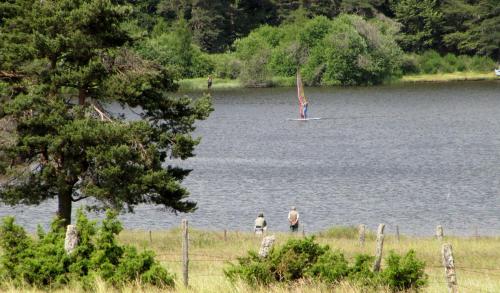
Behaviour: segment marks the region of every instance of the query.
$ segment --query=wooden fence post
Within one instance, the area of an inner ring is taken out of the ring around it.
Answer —
[[[76,225],[68,225],[66,231],[65,239],[64,248],[67,254],[71,254],[74,250],[78,244],[79,240],[78,233],[76,229]]]
[[[366,227],[364,224],[360,224],[358,227],[359,242],[360,246],[362,246],[363,247],[365,243],[365,239]]]
[[[398,244],[400,241],[399,227],[400,226],[396,225],[396,237]]]
[[[439,241],[442,241],[443,239],[443,235],[444,235],[443,231],[443,227],[440,225],[439,224],[436,228],[436,236]]]
[[[182,223],[182,232],[183,236],[182,247],[182,260],[183,282],[185,287],[187,288],[188,286],[188,274],[189,258],[188,249],[189,251],[188,243],[189,239],[188,232],[188,220],[183,218]]]
[[[442,247],[442,259],[443,265],[445,269],[445,273],[448,286],[448,291],[451,293],[458,293],[458,287],[455,268],[454,261],[451,244],[443,244]]]
[[[227,241],[227,231],[228,230],[224,229],[224,241]]]
[[[375,257],[375,261],[373,267],[373,271],[377,273],[380,269],[383,248],[384,236],[384,232],[385,224],[380,224],[377,231],[377,244]]]
[[[153,242],[152,237],[152,232],[153,231],[149,230],[149,234],[150,244],[152,245]]]

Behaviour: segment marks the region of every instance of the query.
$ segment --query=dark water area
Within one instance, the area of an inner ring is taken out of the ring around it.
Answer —
[[[309,100],[309,117],[323,117],[322,121],[288,121],[299,116],[295,88],[251,89],[213,92],[215,110],[208,120],[199,123],[195,135],[203,137],[195,156],[179,165],[194,169],[184,184],[200,207],[190,215],[175,215],[153,206],[139,206],[135,213],[121,216],[126,229],[164,229],[178,226],[183,217],[187,217],[194,227],[213,230],[251,230],[257,213],[264,212],[271,231],[287,231],[287,214],[290,206],[296,206],[306,231],[319,231],[335,225],[356,225],[363,223],[373,229],[380,223],[385,223],[390,234],[398,224],[402,234],[432,235],[437,224],[443,225],[447,234],[472,235],[477,230],[480,235],[500,235],[500,82],[460,82],[433,84],[424,83],[371,87],[339,88],[305,88]],[[49,202],[37,207],[0,207],[0,216],[14,214],[20,223],[32,229],[40,222],[47,223],[56,209],[56,202]]]

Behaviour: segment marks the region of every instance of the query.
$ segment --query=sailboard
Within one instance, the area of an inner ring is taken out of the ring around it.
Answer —
[[[301,76],[299,71],[297,71],[297,77],[296,81],[297,91],[297,96],[299,104],[299,118],[295,119],[289,119],[287,120],[298,121],[320,120],[322,118],[318,117],[307,117],[307,108],[305,108],[309,103],[309,101],[305,95],[304,90],[304,88]]]

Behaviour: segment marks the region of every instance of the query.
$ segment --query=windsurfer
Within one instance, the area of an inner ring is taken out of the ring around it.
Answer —
[[[307,99],[304,97],[303,96],[303,101],[304,101],[302,105],[303,112],[302,115],[304,119],[307,119],[307,115],[308,105]]]

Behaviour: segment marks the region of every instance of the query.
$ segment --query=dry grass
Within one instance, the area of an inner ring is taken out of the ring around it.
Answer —
[[[252,288],[242,283],[232,284],[224,277],[223,269],[227,267],[229,261],[234,261],[237,257],[245,255],[248,250],[258,250],[261,239],[249,233],[228,232],[226,242],[223,232],[215,232],[194,230],[190,230],[190,256],[189,279],[190,286],[187,290],[182,284],[181,257],[181,232],[179,228],[165,231],[152,231],[150,239],[149,231],[124,231],[119,235],[120,242],[135,245],[139,250],[148,249],[155,251],[161,263],[177,276],[176,292],[309,292],[372,292],[346,282],[338,284],[333,288],[321,283],[300,282],[292,286],[276,285],[269,287]],[[460,292],[500,292],[500,250],[498,246],[500,238],[496,237],[466,238],[450,237],[444,240],[452,244],[457,268],[457,276]],[[441,243],[433,238],[401,237],[400,243],[390,234],[384,244],[384,252],[391,250],[402,253],[414,248],[418,257],[426,261],[426,271],[429,276],[429,284],[421,292],[447,292],[443,269],[441,265]],[[367,238],[365,246],[361,247],[355,238],[346,233],[341,233],[337,236],[323,232],[315,237],[318,242],[343,251],[349,260],[357,253],[375,253],[375,240],[371,237]],[[169,292],[158,288],[142,287],[138,284],[128,284],[121,292]],[[32,288],[15,288],[9,284],[2,288],[3,292],[43,292]],[[95,292],[119,292],[119,290],[110,287],[101,281],[95,283]],[[302,237],[299,235],[291,235],[287,233],[276,233],[277,244],[282,244],[292,237]],[[52,292],[66,292],[76,293],[85,291],[76,284]],[[379,292],[391,292],[387,289],[380,289]]]

